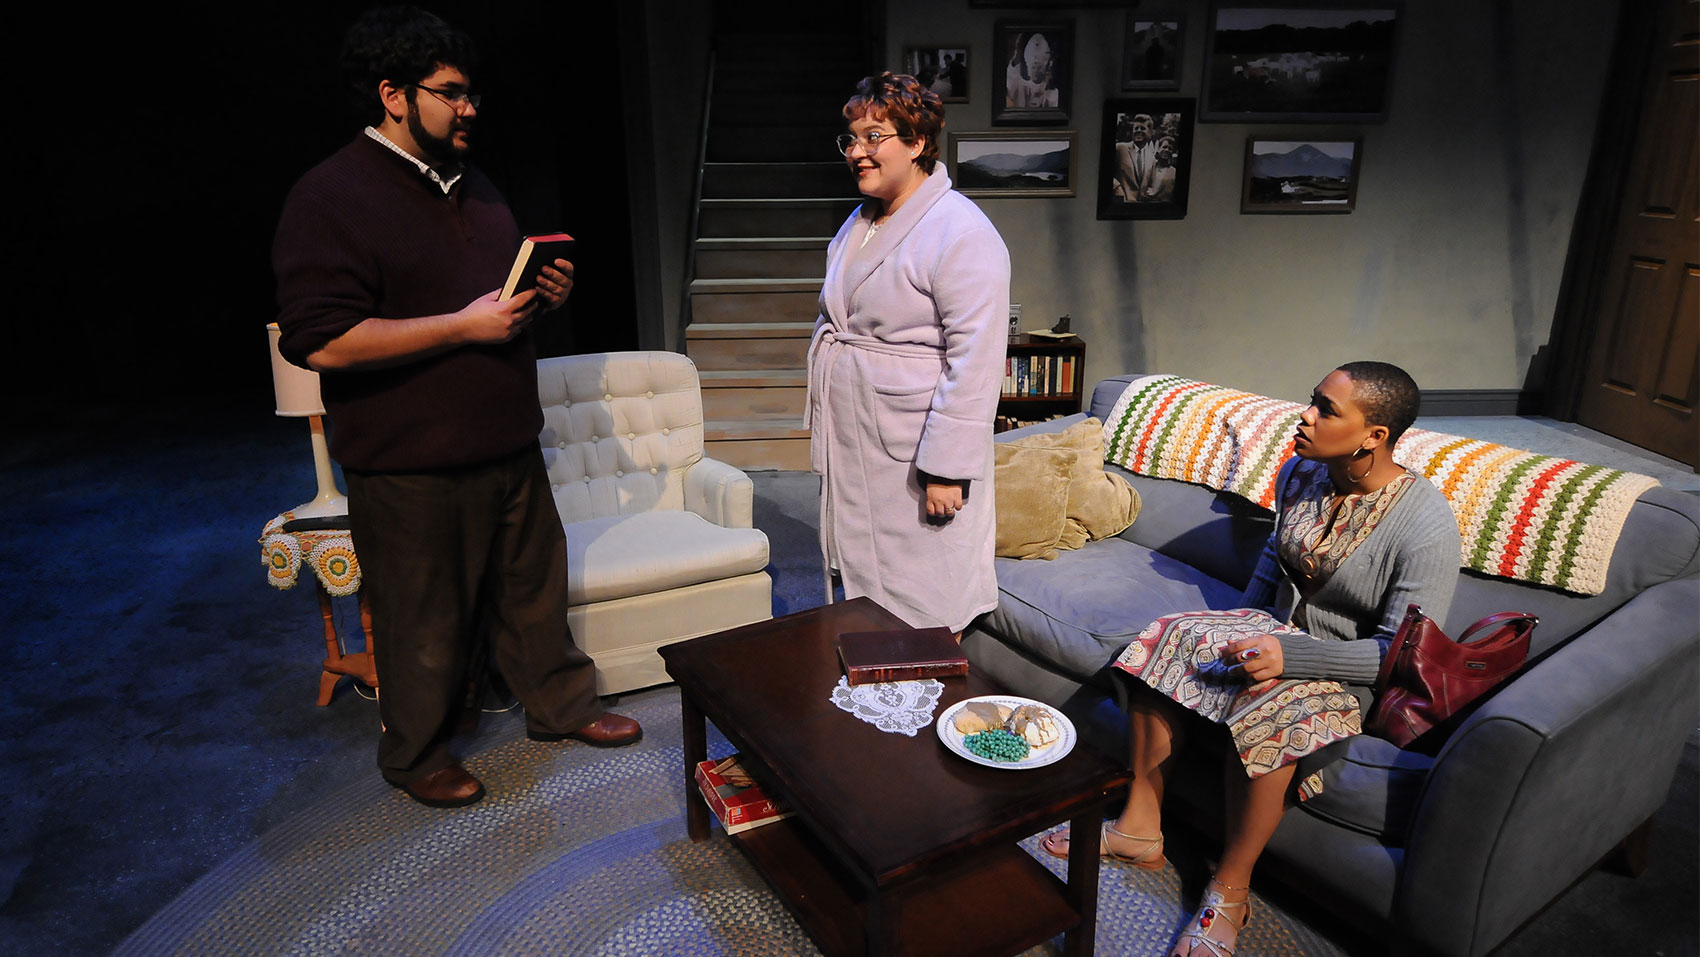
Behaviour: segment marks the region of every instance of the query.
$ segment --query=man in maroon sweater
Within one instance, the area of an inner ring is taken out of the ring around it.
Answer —
[[[572,264],[560,259],[542,273],[537,288],[504,300],[497,298],[521,239],[511,212],[489,179],[464,163],[480,97],[471,93],[472,41],[433,15],[409,7],[370,11],[351,28],[343,50],[343,69],[375,121],[347,146],[307,173],[287,198],[273,248],[280,303],[281,351],[290,361],[321,372],[321,391],[332,427],[331,450],[348,480],[351,528],[373,614],[383,723],[377,762],[385,779],[430,807],[457,807],[478,801],[485,789],[447,750],[465,695],[473,638],[487,636],[497,665],[526,712],[528,735],[536,740],[575,739],[603,747],[631,743],[642,735],[636,721],[604,712],[594,693],[594,667],[569,634],[565,541],[537,442],[542,423],[530,322],[563,303],[572,286]]]

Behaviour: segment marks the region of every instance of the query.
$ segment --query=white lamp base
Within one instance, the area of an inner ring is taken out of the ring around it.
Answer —
[[[335,483],[321,416],[312,415],[309,422],[318,488],[317,496],[312,500],[295,507],[292,511],[297,519],[346,516],[348,512],[347,499]]]
[[[294,507],[291,511],[296,519],[346,516],[348,512],[347,498],[342,494],[322,492],[319,496],[311,501]]]

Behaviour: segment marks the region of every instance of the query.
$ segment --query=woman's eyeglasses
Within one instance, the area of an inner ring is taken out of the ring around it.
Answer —
[[[870,155],[879,149],[881,144],[887,140],[902,139],[899,134],[872,130],[860,136],[850,133],[840,134],[836,140],[837,146],[841,154],[848,155],[853,146],[860,145],[865,155]]]

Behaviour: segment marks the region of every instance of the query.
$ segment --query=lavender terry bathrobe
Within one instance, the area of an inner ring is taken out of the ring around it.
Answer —
[[[840,570],[847,599],[867,595],[914,627],[947,626],[957,631],[997,604],[994,555],[993,423],[1004,374],[1010,257],[998,233],[978,207],[954,190],[942,163],[864,246],[873,215],[870,205],[857,208],[832,240],[809,361],[808,421],[812,431],[812,467],[823,476],[820,529],[828,567]],[[946,524],[929,524],[918,470],[939,478],[971,480],[964,507]]]

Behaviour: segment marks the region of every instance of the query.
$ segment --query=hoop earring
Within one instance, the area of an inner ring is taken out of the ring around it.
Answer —
[[[1374,450],[1369,450],[1370,466],[1361,476],[1352,476],[1349,469],[1349,464],[1345,471],[1346,476],[1351,483],[1355,485],[1372,472],[1375,466]],[[1367,450],[1361,445],[1358,451],[1353,453],[1353,458]]]

